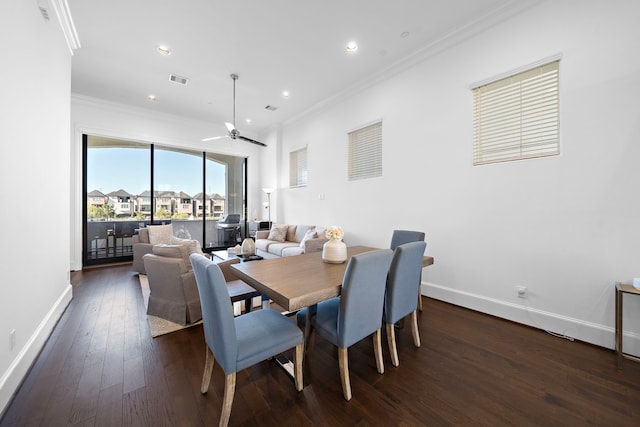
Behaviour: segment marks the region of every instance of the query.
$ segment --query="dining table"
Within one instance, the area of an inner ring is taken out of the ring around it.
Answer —
[[[294,312],[340,295],[342,282],[349,258],[357,254],[379,249],[374,247],[364,246],[348,246],[347,251],[347,262],[341,263],[324,263],[321,251],[296,256],[268,259],[257,261],[233,264],[232,267],[239,278],[289,312]],[[433,257],[423,256],[423,268],[434,263]]]

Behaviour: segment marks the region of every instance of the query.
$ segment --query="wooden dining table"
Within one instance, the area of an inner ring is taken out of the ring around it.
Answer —
[[[340,295],[342,282],[348,262],[333,264],[323,262],[321,251],[302,255],[240,263],[231,265],[238,277],[277,304],[290,312],[296,311]],[[363,246],[349,246],[347,250],[348,259],[356,254],[379,249],[373,247]],[[423,259],[423,267],[433,264],[434,258],[426,255]]]

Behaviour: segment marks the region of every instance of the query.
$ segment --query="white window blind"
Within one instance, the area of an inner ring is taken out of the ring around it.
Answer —
[[[349,180],[356,180],[382,176],[382,123],[381,121],[348,133],[348,174]]]
[[[289,153],[289,183],[290,187],[298,187],[307,185],[308,178],[307,161],[307,147]]]
[[[559,155],[559,61],[554,61],[473,89],[474,131],[474,165],[516,160],[555,155]]]

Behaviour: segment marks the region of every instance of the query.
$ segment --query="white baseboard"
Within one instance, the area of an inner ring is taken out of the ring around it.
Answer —
[[[9,367],[0,378],[0,416],[3,414],[5,409],[46,342],[57,322],[72,299],[72,286],[69,284],[62,293],[21,350],[19,352]]]
[[[550,332],[610,349],[615,349],[615,327],[594,323],[541,310],[522,304],[516,304],[483,296],[422,281],[421,294],[426,296],[449,303],[523,324]],[[636,355],[640,354],[640,335],[625,331],[623,346],[625,353]]]

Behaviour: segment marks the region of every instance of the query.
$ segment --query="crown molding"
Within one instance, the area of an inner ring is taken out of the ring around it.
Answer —
[[[506,20],[542,3],[547,0],[512,0],[497,7],[491,11],[460,27],[453,29],[441,37],[426,45],[421,49],[385,68],[346,90],[338,93],[321,101],[309,108],[283,122],[283,125],[289,125],[311,114],[321,111],[349,98],[423,62],[432,57],[463,42],[480,33],[489,29]]]
[[[79,49],[81,46],[80,42],[73,20],[67,0],[49,0],[56,14],[71,55],[73,55],[75,50]],[[38,2],[41,4],[42,0]]]

